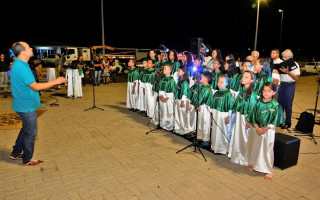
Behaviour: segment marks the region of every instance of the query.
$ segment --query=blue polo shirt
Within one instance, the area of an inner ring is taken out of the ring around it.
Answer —
[[[40,97],[38,92],[33,90],[29,85],[35,82],[35,79],[31,70],[28,63],[16,58],[13,64],[11,71],[11,87],[13,98],[13,102],[12,107],[14,111],[19,112],[26,113],[35,111],[35,110],[41,106],[40,101]]]

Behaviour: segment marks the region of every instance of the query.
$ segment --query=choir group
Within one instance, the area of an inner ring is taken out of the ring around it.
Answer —
[[[273,175],[272,171],[273,165],[273,150],[276,126],[282,123],[283,117],[279,104],[275,99],[277,91],[277,87],[269,74],[263,72],[264,59],[260,58],[253,60],[244,60],[237,71],[236,62],[232,59],[223,62],[222,58],[216,56],[205,62],[203,57],[199,56],[194,60],[191,52],[183,52],[181,61],[179,63],[177,51],[172,50],[167,54],[162,51],[160,59],[155,59],[156,53],[151,49],[148,59],[143,60],[143,66],[139,69],[135,67],[135,60],[131,59],[128,64],[130,70],[128,74],[127,101],[126,107],[135,112],[140,111],[156,125],[160,124],[161,128],[173,132],[189,139],[196,136],[202,147],[208,149],[217,154],[225,154],[229,157],[231,162],[247,166],[249,171],[253,170],[264,173],[266,179],[271,179]]]

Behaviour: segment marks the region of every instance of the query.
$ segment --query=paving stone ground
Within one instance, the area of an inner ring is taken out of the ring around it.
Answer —
[[[96,106],[103,108],[104,112],[98,109],[83,111],[93,105],[91,86],[84,86],[83,91],[84,97],[73,100],[55,96],[59,101],[59,107],[51,107],[50,104],[56,101],[49,96],[56,93],[43,93],[41,98],[42,104],[47,110],[38,120],[38,134],[35,146],[34,158],[45,160],[44,165],[32,167],[22,165],[21,161],[13,161],[8,158],[18,134],[19,130],[0,130],[0,199],[26,199],[30,200],[41,199],[108,199],[148,200],[159,199],[232,199],[237,200],[246,199],[253,200],[268,199],[272,200],[293,199],[320,199],[320,144],[316,145],[307,137],[301,137],[301,144],[298,165],[282,170],[275,167],[273,180],[267,181],[263,179],[263,175],[255,172],[249,174],[246,168],[232,163],[225,155],[215,155],[207,151],[203,151],[208,161],[206,163],[199,153],[194,153],[191,148],[176,155],[176,151],[189,144],[187,140],[168,132],[159,130],[146,135],[147,131],[155,127],[148,124],[148,120],[136,113],[129,112],[125,107],[126,97],[126,83],[116,84],[102,85],[96,88]],[[296,118],[306,109],[314,109],[317,85],[315,76],[300,77],[297,85],[293,108],[293,127],[297,122]],[[0,111],[6,111],[11,110],[12,97],[4,98],[0,95]],[[315,125],[315,135],[319,135],[319,125]],[[293,136],[295,132],[289,133],[280,129],[279,131]],[[65,89],[58,92],[65,95]]]

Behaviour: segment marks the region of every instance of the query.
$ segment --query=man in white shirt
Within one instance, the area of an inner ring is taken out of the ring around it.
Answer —
[[[282,58],[281,60],[280,57],[280,53],[279,49],[273,49],[271,52],[270,57],[272,60],[271,66],[272,68],[272,75],[273,81],[278,87],[280,84],[280,73],[278,69],[274,66],[277,65],[283,62]]]
[[[281,81],[278,93],[278,101],[279,103],[282,107],[286,115],[286,118],[285,123],[282,127],[282,129],[287,129],[291,127],[292,104],[294,98],[295,88],[295,83],[298,79],[300,75],[300,69],[298,63],[296,63],[293,59],[293,54],[291,50],[287,49],[281,53],[284,61],[281,65],[282,67],[279,68],[280,72],[280,81]]]

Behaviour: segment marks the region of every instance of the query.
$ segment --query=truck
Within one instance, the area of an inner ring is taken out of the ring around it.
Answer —
[[[77,57],[82,55],[83,57],[83,61],[87,62],[87,63],[91,62],[92,59],[91,54],[90,48],[86,47],[67,47],[63,50],[65,51],[61,54],[63,54],[64,66],[68,66],[70,65],[72,61],[77,60],[75,59],[79,58]]]
[[[125,48],[118,48],[105,45],[106,46],[93,46],[89,48],[87,47],[65,47],[61,52],[63,56],[64,64],[65,67],[69,66],[73,60],[76,60],[78,56],[82,55],[84,60],[87,64],[89,66],[91,61],[93,60],[95,56],[100,56],[98,57],[102,58],[102,54],[103,48],[105,51],[105,56],[108,58],[113,57],[113,58],[118,60],[122,66],[126,68],[127,63],[129,59],[138,59],[138,60],[144,57],[147,57],[149,49],[145,49]]]

